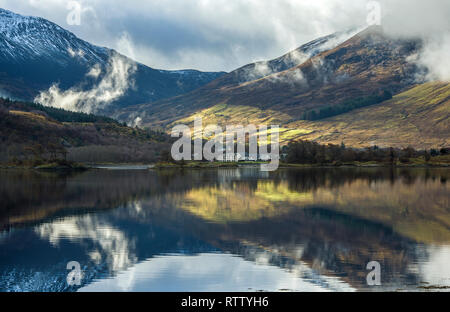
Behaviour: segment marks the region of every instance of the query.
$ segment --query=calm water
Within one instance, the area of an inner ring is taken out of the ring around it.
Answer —
[[[211,170],[98,170],[70,174],[23,171],[0,171],[0,291],[290,291],[427,290],[426,288],[450,286],[450,169],[291,169],[265,174],[256,168]],[[71,261],[79,261],[83,271],[82,286],[68,286],[66,264]],[[366,264],[377,260],[381,265],[381,286],[369,287],[366,282]]]

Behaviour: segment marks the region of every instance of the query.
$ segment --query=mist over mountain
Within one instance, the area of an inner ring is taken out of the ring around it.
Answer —
[[[260,79],[273,74],[279,73],[302,64],[310,58],[320,53],[333,48],[342,43],[363,29],[354,28],[347,31],[336,33],[316,39],[301,46],[294,50],[287,53],[280,57],[267,61],[261,61],[245,65],[223,76],[216,80],[216,84],[227,85],[236,85]]]
[[[392,38],[384,34],[382,28],[373,26],[355,34],[340,35],[336,34],[313,41],[275,60],[246,65],[188,94],[160,101],[147,105],[140,105],[124,109],[117,116],[122,119],[133,118],[138,115],[150,124],[157,123],[164,125],[202,110],[217,105],[228,105],[232,107],[249,106],[264,110],[283,113],[287,116],[282,122],[302,119],[303,114],[311,110],[332,105],[338,105],[348,100],[368,96],[386,91],[394,95],[417,83],[421,68],[408,60],[421,49],[422,42],[418,40]]]
[[[449,117],[449,83],[429,84],[433,72],[419,60],[428,46],[421,38],[393,36],[379,26],[373,26],[356,33],[335,34],[312,41],[281,57],[270,61],[249,64],[219,78],[206,85],[186,94],[147,104],[133,106],[118,110],[112,115],[120,120],[131,121],[138,117],[142,126],[169,128],[176,124],[192,124],[196,117],[202,117],[204,124],[218,124],[222,126],[230,124],[267,124],[278,125],[282,128],[281,139],[285,145],[292,140],[305,139],[325,143],[341,144],[344,140],[354,146],[361,147],[374,145],[404,147],[412,145],[418,148],[448,145]],[[411,135],[417,139],[411,141]]]
[[[80,39],[70,32],[43,18],[24,16],[0,8],[0,95],[7,97],[28,100],[36,100],[44,104],[72,110],[88,112],[106,112],[114,108],[163,99],[190,91],[211,81],[223,74],[219,72],[202,72],[194,70],[169,71],[153,69],[128,58],[111,49],[96,46]]]

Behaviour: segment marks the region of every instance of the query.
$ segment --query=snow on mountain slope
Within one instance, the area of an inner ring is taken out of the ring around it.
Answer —
[[[76,107],[80,110],[81,101],[85,100],[86,93],[100,98],[105,94],[100,94],[95,88],[107,86],[109,91],[115,87],[114,82],[126,80],[127,84],[122,91],[117,93],[117,97],[108,100],[107,105],[101,105],[101,109],[112,110],[118,107],[124,107],[145,102],[150,102],[182,94],[197,88],[219,77],[225,73],[211,72],[201,72],[193,70],[169,71],[153,69],[123,56],[111,49],[96,46],[78,38],[72,33],[45,19],[38,17],[23,16],[0,8],[0,94],[7,94],[12,97],[28,100],[33,100],[44,93],[47,99],[52,98],[59,101],[58,105],[69,109]],[[77,103],[73,103],[73,96],[82,95]],[[118,68],[110,68],[115,64],[122,66]],[[110,76],[121,73],[122,77]],[[129,71],[126,66],[134,69]],[[63,103],[70,103],[65,107]],[[124,71],[129,74],[124,76]]]
[[[36,17],[23,16],[0,8],[0,54],[2,58],[2,63],[6,60],[18,63],[29,60],[31,58],[39,59],[46,58],[59,57],[54,61],[64,64],[76,56],[80,61],[92,64],[93,62],[104,64],[108,54],[108,49],[97,47],[77,38],[75,35],[65,30],[59,26],[42,18]]]
[[[317,42],[300,47],[297,51],[314,54],[305,62],[299,59],[299,65],[277,72],[279,68],[292,66],[286,61],[293,57],[288,55],[265,63],[269,71],[261,78],[246,81],[246,67],[252,69],[256,64],[251,64],[230,73],[194,91],[184,95],[159,101],[148,105],[143,104],[119,110],[115,116],[122,121],[139,116],[144,125],[153,126],[169,126],[176,123],[184,123],[197,114],[203,114],[205,124],[207,119],[214,120],[213,124],[225,125],[230,120],[248,123],[258,124],[277,114],[276,125],[304,119],[310,114],[316,114],[320,110],[328,110],[349,105],[353,100],[386,93],[396,95],[417,83],[418,67],[407,60],[419,51],[423,43],[419,40],[393,38],[385,34],[382,28],[373,26],[366,29],[335,47],[331,46],[327,51],[317,53],[324,45]],[[207,113],[211,118],[206,118]]]
[[[272,60],[251,63],[235,70],[215,81],[215,85],[222,87],[226,85],[235,85],[257,80],[273,74],[281,72],[302,64],[312,57],[320,53],[334,48],[353,36],[361,30],[356,28],[341,32],[336,33],[313,40],[282,56]]]

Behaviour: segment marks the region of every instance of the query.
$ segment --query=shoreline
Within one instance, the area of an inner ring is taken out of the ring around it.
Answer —
[[[147,164],[141,163],[88,163],[90,164],[80,163],[74,164],[70,166],[63,166],[51,163],[37,166],[0,165],[0,170],[25,170],[48,171],[76,171],[99,170],[151,170],[174,169],[209,169],[232,168],[258,167],[265,162],[262,162],[188,162],[184,164],[170,163],[151,163]],[[278,169],[305,168],[393,168],[450,168],[450,164],[444,163],[414,164],[395,164],[395,165],[383,163],[354,163],[332,164],[298,164],[280,163]]]

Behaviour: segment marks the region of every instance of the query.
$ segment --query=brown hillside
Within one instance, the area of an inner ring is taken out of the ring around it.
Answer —
[[[219,80],[190,93],[185,95],[154,103],[135,106],[118,112],[115,116],[125,120],[131,120],[138,116],[142,118],[145,125],[154,126],[164,126],[174,121],[192,114],[196,112],[219,104],[247,106],[263,110],[273,110],[288,115],[291,122],[300,119],[303,113],[309,110],[342,103],[347,100],[371,95],[381,91],[389,91],[394,94],[399,93],[414,84],[414,79],[417,68],[406,60],[408,56],[415,52],[420,47],[420,43],[415,41],[393,39],[386,36],[380,28],[372,27],[360,33],[333,49],[316,55],[300,65],[256,80],[239,84],[221,84]]]

